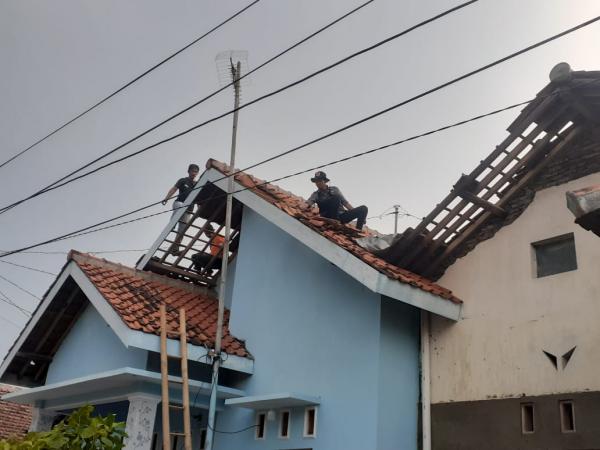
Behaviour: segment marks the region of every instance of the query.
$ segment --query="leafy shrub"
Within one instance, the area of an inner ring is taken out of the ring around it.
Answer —
[[[113,414],[103,417],[92,417],[93,406],[88,405],[74,411],[50,431],[46,432],[31,432],[21,439],[0,440],[0,450],[77,450],[81,449],[98,450],[104,449],[119,450],[123,448],[123,440],[126,435],[124,422],[116,422]]]

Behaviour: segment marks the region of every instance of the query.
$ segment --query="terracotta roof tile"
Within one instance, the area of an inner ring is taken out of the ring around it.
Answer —
[[[376,256],[359,246],[354,240],[362,234],[355,229],[334,220],[323,218],[313,211],[307,211],[304,207],[306,201],[302,198],[244,172],[240,172],[234,176],[236,181],[262,198],[301,222],[390,278],[413,286],[432,294],[456,303],[463,303],[451,291],[421,276],[407,270],[395,266]],[[207,168],[213,168],[224,174],[232,173],[227,165],[213,159],[209,159],[206,165]],[[367,229],[367,233],[373,232]]]
[[[75,261],[105,299],[113,308],[129,328],[151,334],[160,335],[160,320],[159,305],[164,302],[167,306],[167,321],[171,331],[168,336],[178,340],[179,314],[179,307],[185,307],[186,311],[188,341],[193,344],[213,348],[216,335],[218,303],[217,299],[205,290],[177,280],[173,280],[157,274],[140,271],[75,251],[71,251],[69,258]],[[251,358],[242,341],[230,335],[228,325],[229,312],[225,310],[222,347],[225,353]]]
[[[12,437],[20,437],[26,434],[31,424],[32,416],[32,408],[28,405],[22,405],[6,401],[0,400],[0,439],[4,439]],[[18,389],[17,387],[6,385],[0,385],[0,396],[14,391]]]

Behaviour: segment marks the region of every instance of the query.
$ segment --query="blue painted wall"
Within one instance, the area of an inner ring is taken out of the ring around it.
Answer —
[[[418,436],[418,421],[420,369],[419,364],[419,347],[420,331],[419,310],[390,298],[383,297],[381,307],[381,324],[379,354],[378,404],[378,415],[377,450],[411,449],[415,447]]]
[[[267,422],[267,438],[263,441],[254,440],[254,430],[232,435],[217,435],[217,450],[292,448],[363,450],[416,449],[416,433],[418,385],[418,338],[416,317],[411,308],[381,305],[381,298],[328,262],[314,252],[249,209],[245,208],[232,299],[230,325],[233,335],[247,340],[246,345],[256,358],[254,375],[237,387],[246,390],[247,396],[284,392],[295,392],[322,397],[317,416],[317,438],[302,438],[304,408],[292,410],[291,438],[284,440],[277,437],[277,422]],[[228,408],[218,416],[217,428],[226,431],[239,430],[255,423],[254,411],[238,408]]]
[[[67,380],[123,367],[128,367],[144,369],[146,365],[146,351],[139,349],[127,349],[117,336],[110,328],[92,305],[88,305],[61,345],[48,369],[46,384]]]

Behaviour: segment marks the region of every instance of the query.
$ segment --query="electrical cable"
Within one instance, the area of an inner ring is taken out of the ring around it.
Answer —
[[[90,112],[150,73],[178,55],[197,43],[250,8],[261,0],[255,0],[228,18],[212,28],[180,49],[173,53],[127,83],[85,110],[63,124],[46,135],[0,164],[0,169],[27,152],[80,118]]]
[[[15,303],[11,298],[7,296],[4,292],[0,291],[0,301],[2,301],[14,307],[20,311],[22,313],[28,317],[31,315],[31,312]]]
[[[29,266],[23,265],[8,261],[2,260],[0,260],[0,262],[6,264],[36,272],[37,272],[53,276],[55,276],[58,274],[35,268]]]
[[[2,275],[0,275],[0,279],[1,279],[12,285],[22,291],[22,292],[26,293],[34,298],[38,300],[41,300],[41,298],[14,282]]]
[[[279,181],[319,169],[337,164],[366,155],[421,138],[456,127],[519,107],[530,103],[532,100],[518,103],[448,125],[390,143],[323,164],[288,175],[264,182],[263,184]],[[139,217],[100,228],[95,228],[114,221],[161,204],[162,200],[150,204],[126,213],[117,216],[48,240],[10,251],[0,254],[0,258],[14,254],[21,253],[34,248],[63,240],[81,236],[116,227],[143,220],[160,215],[171,213],[178,208],[163,211]],[[202,189],[206,184],[194,187],[192,191]],[[228,177],[224,176],[214,181],[219,181]],[[233,192],[232,194],[248,189],[248,188]],[[222,194],[217,197],[223,197],[227,194]],[[234,171],[234,175],[242,171]],[[186,208],[189,206],[186,205],[179,208]]]
[[[377,43],[347,56],[300,79],[295,81],[226,112],[207,120],[176,134],[152,144],[130,154],[112,161],[68,180],[63,180],[114,152],[126,144],[121,145],[82,167],[72,172],[64,177],[21,200],[0,208],[0,215],[16,206],[45,193],[59,188],[111,166],[121,162],[176,139],[193,131],[261,101],[276,95],[309,80],[346,62],[419,28],[480,0],[471,0],[423,21]],[[348,126],[313,141],[301,147],[290,150],[281,155],[282,156],[346,130],[395,108],[395,106]],[[281,156],[276,156],[264,162],[270,161]],[[410,102],[406,100],[403,104]],[[132,142],[135,138],[127,142]]]
[[[61,183],[73,175],[87,168],[158,128],[183,114],[210,99],[216,95],[232,86],[233,86],[233,81],[190,105],[123,143],[82,166],[55,181],[20,201],[11,204],[4,207],[0,208],[0,214],[32,198],[81,178],[82,177],[78,177],[63,183]],[[239,81],[251,75],[282,56],[348,17],[374,1],[375,0],[367,0],[367,1],[324,26],[287,48],[262,63],[258,66],[247,73],[240,76]],[[109,166],[103,166],[96,169],[99,170]],[[223,117],[231,113],[227,112]]]
[[[536,99],[530,99],[526,101],[521,102],[482,114],[403,139],[365,151],[361,152],[339,159],[268,181],[263,182],[262,185],[282,180],[296,176],[322,168],[334,165],[392,147],[396,146],[453,128],[507,111],[530,103]],[[162,200],[150,204],[123,214],[45,241],[0,254],[0,258],[14,254],[23,252],[41,246],[62,240],[85,235],[135,222],[160,215],[170,213],[176,209],[187,208],[187,205],[177,208],[143,216],[115,224],[96,229],[95,228],[108,223],[152,207],[161,204]],[[217,179],[215,182],[225,179],[229,176],[233,176],[247,169],[241,169]],[[539,96],[535,98],[537,99],[544,98],[557,95],[556,93],[551,93],[543,97]],[[202,189],[206,184],[194,187],[191,192]],[[598,83],[600,80],[593,80],[585,85]],[[231,193],[233,194],[247,190],[250,188],[245,188]],[[223,194],[214,198],[223,197],[228,194]],[[260,184],[253,187],[254,188],[260,186]]]
[[[0,320],[1,319],[10,324],[11,324],[20,330],[21,330],[23,326],[18,324],[3,316],[0,316]]]

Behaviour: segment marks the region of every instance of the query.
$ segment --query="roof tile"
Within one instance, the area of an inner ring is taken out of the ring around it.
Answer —
[[[217,299],[210,295],[192,287],[186,283],[169,279],[160,275],[143,272],[85,254],[72,251],[69,256],[83,271],[103,297],[113,308],[129,328],[151,334],[160,335],[160,319],[159,304],[164,303],[167,307],[167,322],[170,329],[169,338],[178,339],[179,315],[179,307],[185,307],[186,313],[188,342],[213,348],[216,335],[216,328],[218,305]],[[243,342],[232,336],[229,331],[228,324],[229,313],[227,309],[224,318],[222,349],[225,353],[252,358]]]
[[[237,172],[234,179],[243,186],[312,229],[390,278],[413,286],[455,303],[463,303],[451,291],[421,276],[407,270],[395,266],[376,256],[359,246],[354,239],[363,236],[361,232],[337,221],[320,217],[316,212],[304,208],[306,201],[302,198],[244,172]],[[206,168],[213,168],[224,174],[232,173],[230,169],[226,164],[209,158]],[[366,230],[367,234],[372,231]]]

